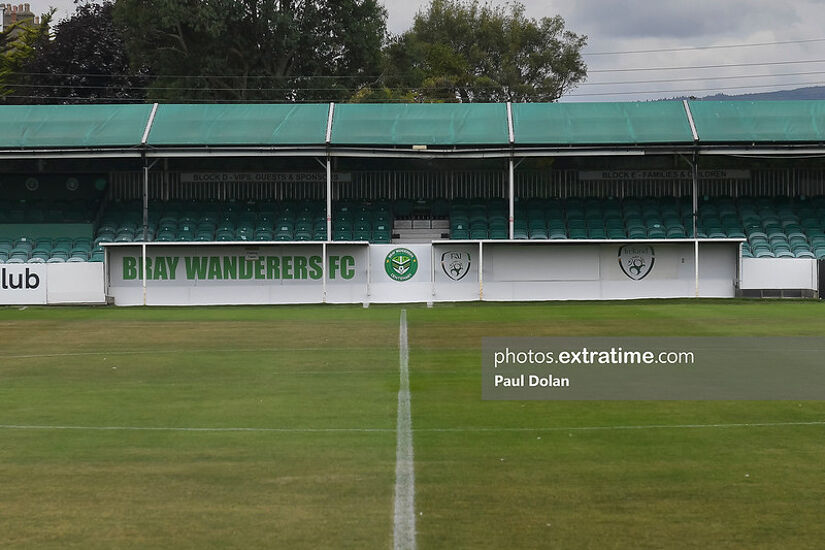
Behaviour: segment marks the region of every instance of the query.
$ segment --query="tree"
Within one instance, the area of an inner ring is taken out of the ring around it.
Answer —
[[[586,68],[580,52],[586,43],[586,38],[565,30],[565,21],[558,15],[537,20],[526,18],[523,4],[514,3],[504,7],[481,4],[476,0],[432,0],[427,9],[418,13],[410,30],[391,40],[386,49],[386,65],[382,85],[401,95],[411,88],[419,101],[555,101],[586,78]]]
[[[93,101],[124,100],[140,100],[144,98],[147,79],[146,70],[142,68],[133,73],[125,50],[123,37],[124,29],[113,21],[113,3],[107,0],[101,3],[88,2],[78,5],[73,15],[55,26],[53,40],[41,44],[25,65],[20,79],[28,82],[20,88],[26,90],[32,101],[41,102],[73,103]]]
[[[124,23],[127,48],[133,63],[147,66],[156,76],[151,95],[157,98],[179,100],[322,100],[346,98],[378,73],[382,44],[385,37],[385,10],[374,0],[117,0],[115,19]]]
[[[30,20],[24,20],[11,26],[0,33],[0,95],[6,103],[22,103],[28,100],[28,90],[19,86],[25,78],[22,74],[26,66],[34,57],[37,51],[49,42],[49,27],[54,10],[43,15],[37,23]]]

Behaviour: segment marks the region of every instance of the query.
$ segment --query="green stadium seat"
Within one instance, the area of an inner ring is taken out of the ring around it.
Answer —
[[[387,244],[391,242],[391,233],[388,231],[374,231],[372,237],[372,242],[379,244]]]

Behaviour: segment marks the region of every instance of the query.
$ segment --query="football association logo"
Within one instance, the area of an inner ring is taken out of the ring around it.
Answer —
[[[385,261],[385,271],[390,278],[396,281],[406,281],[412,278],[417,271],[418,265],[418,261],[414,253],[408,249],[404,248],[396,248],[387,254]]]
[[[449,251],[442,254],[441,261],[442,269],[446,276],[455,281],[459,281],[465,277],[470,270],[471,260],[470,254],[466,252]]]
[[[655,259],[653,247],[646,245],[626,245],[619,248],[618,257],[619,265],[626,276],[633,280],[641,280],[647,276],[651,271],[653,267]]]

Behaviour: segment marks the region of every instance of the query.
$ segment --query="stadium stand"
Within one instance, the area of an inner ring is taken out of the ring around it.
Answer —
[[[111,201],[94,222],[99,201],[40,201],[36,202],[4,201],[0,204],[0,263],[53,263],[103,260],[102,242],[143,242],[143,225],[139,201]],[[535,198],[516,201],[514,239],[545,240],[584,239],[692,239],[692,201],[690,197],[592,198]],[[259,241],[326,241],[325,205],[319,200],[255,201],[188,201],[151,201],[149,209],[148,241],[166,242]],[[742,248],[743,257],[768,258],[825,258],[825,195],[802,197],[776,196],[747,197],[705,196],[699,202],[697,233],[698,238],[747,238]],[[497,198],[416,200],[339,201],[334,204],[332,241],[393,242],[393,225],[396,220],[448,220],[451,240],[504,239],[508,237],[506,199]]]
[[[333,112],[329,105],[217,105],[27,106],[5,107],[0,127],[0,152],[14,156],[19,149],[51,151],[56,148],[89,149],[89,159],[104,150],[129,157],[141,144],[168,151],[181,147],[305,147],[319,155],[335,147],[359,148],[366,158],[375,146],[396,148],[394,154],[410,156],[409,146],[460,148],[520,147],[534,156],[553,157],[555,147],[583,149],[583,158],[600,158],[590,150],[601,146],[614,153],[646,146],[688,151],[697,146],[723,148],[740,144],[790,148],[822,141],[823,102],[772,102],[768,110],[758,102],[689,102],[512,105],[512,117],[504,104],[462,105],[338,105]],[[387,162],[376,169],[367,163],[350,169],[353,185],[334,191],[331,232],[328,236],[323,183],[315,193],[302,194],[265,187],[251,199],[240,186],[185,197],[179,181],[160,191],[156,179],[148,208],[147,240],[165,242],[255,241],[364,241],[386,243],[445,238],[504,240],[510,235],[507,187],[500,170],[492,181],[478,169],[458,185],[450,176],[433,185],[423,169],[403,185],[390,185],[395,173]],[[101,261],[103,242],[138,242],[144,239],[141,174],[132,167],[117,169],[98,159],[107,175],[83,173],[74,167],[65,174],[16,174],[5,188],[0,210],[0,262],[60,262]],[[523,182],[525,170],[515,175],[513,238],[522,240],[693,239],[693,202],[683,181],[664,181],[659,184],[677,192],[651,194],[624,190],[618,198],[606,185],[593,194],[586,183],[548,180],[537,191]],[[785,179],[802,182],[764,189],[749,179],[738,182],[735,193],[725,192],[701,181],[696,238],[746,238],[741,255],[756,258],[824,258],[825,250],[825,185],[814,177],[798,175],[795,165],[784,165]],[[383,192],[363,184],[359,171],[373,170]],[[192,168],[194,156],[183,161],[173,173]],[[77,195],[66,190],[85,186],[90,190]],[[544,172],[562,173],[566,168],[558,165]],[[478,149],[480,156],[499,149]],[[669,166],[685,168],[678,158]],[[534,147],[549,148],[538,156]],[[603,156],[600,167],[612,166]],[[565,186],[564,192],[545,192]],[[628,166],[629,155],[618,164]]]

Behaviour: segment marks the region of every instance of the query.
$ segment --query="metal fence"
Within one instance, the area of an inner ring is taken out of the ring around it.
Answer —
[[[353,171],[347,181],[337,182],[333,184],[333,199],[378,199],[489,198],[508,197],[507,171],[503,170],[455,171],[407,171]],[[587,179],[590,172],[577,170],[515,170],[515,196],[520,198],[625,197],[689,196],[692,191],[692,179],[683,171],[674,177],[632,179],[603,177]],[[149,172],[149,195],[154,200],[258,200],[325,199],[324,183],[254,182],[218,182],[190,183],[182,182],[179,172],[158,172]],[[825,194],[825,169],[759,169],[755,170],[730,170],[734,177],[700,177],[699,194],[705,196],[811,196]],[[119,172],[111,174],[110,199],[133,200],[142,198],[143,172]],[[726,173],[723,169],[714,173]]]

